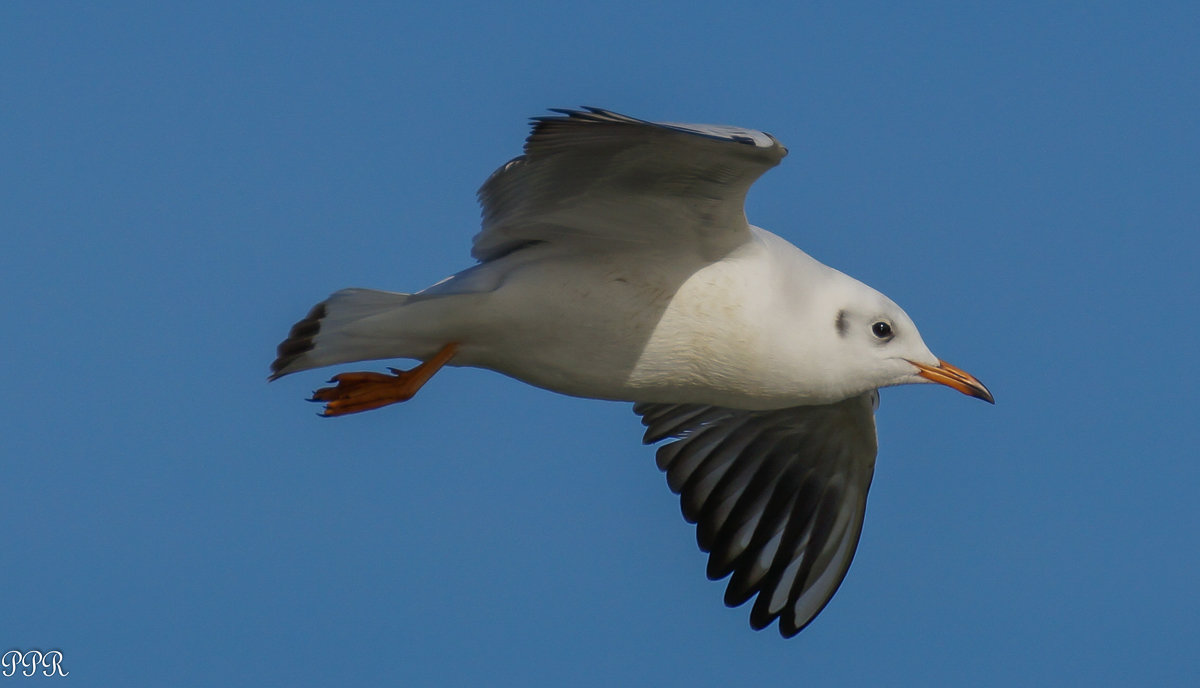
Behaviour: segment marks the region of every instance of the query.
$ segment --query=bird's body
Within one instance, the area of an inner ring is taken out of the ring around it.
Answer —
[[[759,628],[778,617],[785,636],[797,632],[819,612],[842,580],[857,542],[875,457],[873,413],[879,386],[934,381],[991,400],[982,384],[930,354],[908,316],[884,295],[818,262],[782,238],[747,223],[741,206],[750,183],[787,153],[772,136],[740,128],[650,123],[595,109],[539,119],[523,156],[498,169],[480,191],[485,223],[472,248],[478,264],[413,295],[352,288],[335,293],[294,327],[272,367],[275,375],[356,360],[411,357],[425,363],[394,378],[367,372],[337,376],[338,386],[317,392],[329,415],[366,410],[408,398],[443,364],[488,368],[543,388],[574,396],[636,402],[650,441],[677,439],[659,449],[659,461],[710,557],[710,577],[732,575],[725,601],[737,605],[758,593],[751,622]]]
[[[414,295],[401,295],[394,304],[343,332],[373,346],[365,358],[429,358],[445,341],[459,342],[459,350],[450,365],[488,368],[537,386],[568,395],[612,400],[670,402],[681,400],[754,410],[837,401],[875,387],[830,379],[829,354],[820,350],[822,340],[786,325],[807,322],[809,313],[833,324],[837,311],[810,297],[852,279],[821,264],[768,231],[752,227],[746,243],[713,263],[697,257],[686,262],[669,253],[564,249],[554,244],[533,246],[471,268]],[[350,289],[330,299],[331,311],[338,303],[368,296],[387,300],[387,294]],[[794,270],[797,262],[811,266],[811,270]],[[777,320],[777,327],[762,328],[767,320]]]

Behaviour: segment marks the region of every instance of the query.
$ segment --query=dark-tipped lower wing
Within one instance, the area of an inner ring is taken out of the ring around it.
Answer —
[[[684,518],[697,526],[698,546],[709,555],[707,575],[714,580],[730,576],[725,596],[726,605],[737,606],[757,596],[750,615],[751,626],[760,630],[778,618],[781,635],[792,637],[814,619],[832,597],[848,571],[861,531],[877,448],[874,418],[876,391],[834,404],[767,411],[746,411],[694,405],[637,404],[634,408],[646,425],[645,444],[671,439],[657,450],[658,467],[666,472],[669,488],[680,496]]]

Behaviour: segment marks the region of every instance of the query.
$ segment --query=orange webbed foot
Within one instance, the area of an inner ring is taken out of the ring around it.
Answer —
[[[367,411],[411,399],[428,380],[453,357],[459,346],[454,343],[446,345],[432,358],[409,370],[390,368],[391,374],[368,372],[340,373],[329,380],[337,386],[317,389],[309,401],[326,403],[321,415],[331,417]]]

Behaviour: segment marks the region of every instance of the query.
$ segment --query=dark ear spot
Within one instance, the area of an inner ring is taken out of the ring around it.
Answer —
[[[846,336],[848,325],[846,321],[846,310],[839,310],[835,321],[835,325],[839,336],[844,337]]]

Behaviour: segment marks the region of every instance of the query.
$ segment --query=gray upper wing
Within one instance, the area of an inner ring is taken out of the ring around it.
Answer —
[[[710,555],[706,574],[714,581],[731,575],[725,595],[726,605],[737,606],[757,595],[750,617],[752,627],[760,630],[778,618],[781,635],[792,637],[814,619],[832,597],[848,571],[861,532],[877,448],[874,421],[877,391],[834,404],[767,411],[747,411],[692,405],[636,404],[634,409],[647,427],[644,443],[674,439],[657,450],[658,467],[666,472],[669,488],[681,496],[684,519],[697,525],[698,546]]]
[[[561,115],[536,118],[523,155],[502,166],[484,183],[478,194],[482,209],[482,231],[475,237],[471,255],[484,262],[534,242],[596,240],[632,244],[683,242],[715,256],[744,241],[748,228],[744,213],[744,199],[751,184],[786,155],[786,149],[767,133],[727,126],[652,123],[592,107],[581,110],[553,110]]]

